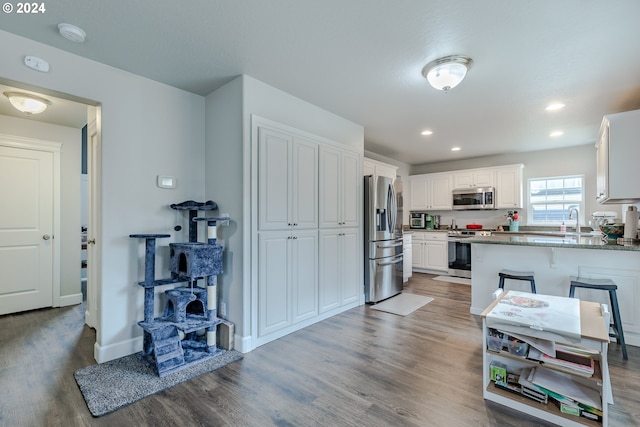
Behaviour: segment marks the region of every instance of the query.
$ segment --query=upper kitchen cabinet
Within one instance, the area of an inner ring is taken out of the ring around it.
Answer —
[[[448,173],[433,173],[435,174],[414,175],[409,177],[410,206],[410,210],[452,210],[452,175]]]
[[[365,176],[369,175],[382,176],[391,177],[389,178],[395,179],[397,175],[397,167],[392,165],[377,161],[372,159],[364,158],[363,161],[363,175]]]
[[[496,180],[496,208],[499,209],[523,208],[523,171],[524,165],[518,164],[499,167],[495,168]]]
[[[596,165],[597,173],[596,188],[597,192],[596,197],[599,203],[637,203],[640,199],[640,188],[638,184],[640,177],[640,172],[637,166],[637,161],[640,156],[640,145],[637,140],[640,133],[640,110],[626,112],[604,116],[601,126],[598,140],[596,144]]]
[[[463,188],[484,187],[495,187],[495,170],[491,168],[489,169],[466,170],[453,172],[453,189]]]
[[[323,146],[319,151],[319,170],[320,228],[349,227],[357,227],[360,219],[360,209],[361,199],[359,190],[362,179],[360,172],[360,156],[356,153],[345,150],[336,149]]]
[[[260,230],[297,229],[304,229],[317,228],[318,224],[318,143],[265,127],[259,127],[258,132],[258,184],[259,188],[258,213],[258,225]]]

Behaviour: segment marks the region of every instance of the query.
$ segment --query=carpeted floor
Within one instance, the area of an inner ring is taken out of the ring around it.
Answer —
[[[405,316],[434,300],[434,298],[410,293],[401,293],[397,295],[381,302],[370,306],[371,309],[387,312],[398,315]]]
[[[74,376],[90,411],[94,417],[98,417],[104,415],[173,386],[201,375],[215,370],[243,358],[242,354],[234,350],[224,351],[212,358],[188,367],[180,371],[161,377],[157,375],[155,371],[139,360],[137,353],[104,363],[90,366],[76,371]]]

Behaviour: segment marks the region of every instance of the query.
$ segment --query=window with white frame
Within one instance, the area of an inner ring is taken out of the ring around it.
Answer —
[[[584,175],[575,175],[573,176],[566,176],[539,178],[532,178],[528,180],[528,192],[529,198],[528,202],[527,225],[559,225],[563,223],[567,224],[571,207],[578,208],[581,221],[584,216]],[[575,216],[571,221],[575,220]]]

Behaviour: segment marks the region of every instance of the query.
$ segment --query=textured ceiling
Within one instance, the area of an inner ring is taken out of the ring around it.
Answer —
[[[386,0],[197,0],[178,2],[165,0],[111,1],[63,0],[46,3],[47,13],[28,16],[0,14],[1,29],[204,96],[243,73],[364,126],[366,149],[413,165],[503,153],[528,151],[594,143],[603,114],[640,108],[640,2],[633,0],[539,0],[530,2],[507,0],[404,0],[393,2]],[[431,89],[421,75],[421,68],[431,60],[451,54],[465,54],[475,61],[464,82],[447,94]],[[88,32],[85,44],[72,43],[57,35],[57,23],[71,22]],[[543,108],[553,100],[566,103],[566,109],[553,114]],[[560,129],[566,132],[560,138],[549,138],[550,131]],[[434,132],[429,138],[419,134],[426,128]],[[462,150],[450,152],[454,145]]]

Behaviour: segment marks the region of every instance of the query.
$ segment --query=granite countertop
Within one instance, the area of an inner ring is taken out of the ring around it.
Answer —
[[[582,234],[578,236],[574,233],[553,233],[517,232],[494,232],[493,236],[476,236],[465,239],[470,243],[495,244],[523,246],[557,247],[566,248],[594,249],[607,250],[640,251],[640,243],[620,245],[615,240],[609,239],[603,240],[599,233],[595,234]]]

